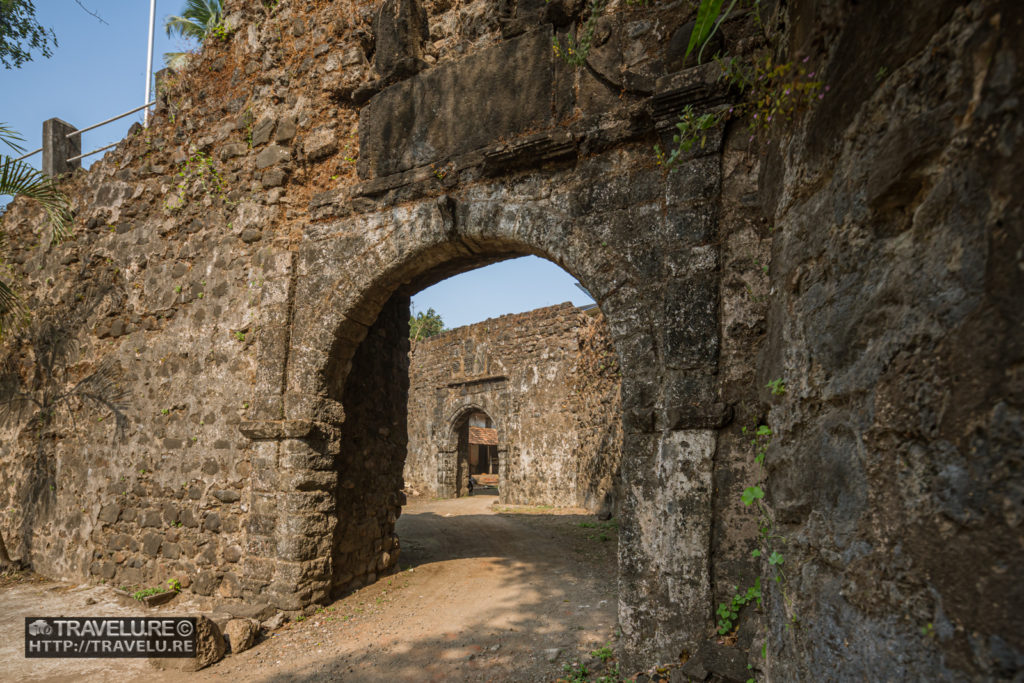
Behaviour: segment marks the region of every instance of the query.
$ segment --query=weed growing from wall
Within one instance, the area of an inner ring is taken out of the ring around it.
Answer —
[[[776,584],[787,608],[791,612],[792,602],[786,590],[785,555],[783,551],[786,539],[779,531],[774,515],[765,502],[765,491],[763,485],[753,484],[744,488],[740,499],[745,506],[754,508],[758,516],[759,546],[750,552],[752,558],[767,562],[767,578]],[[762,586],[762,577],[757,577],[752,586],[743,591],[734,586],[734,594],[729,602],[720,603],[716,611],[718,635],[724,635],[729,633],[735,628],[741,609],[752,602],[761,607],[763,597]],[[754,454],[754,461],[763,468],[769,447],[775,435],[769,425],[759,424],[752,428],[743,427],[742,432]],[[768,382],[765,386],[777,397],[786,393],[786,383],[781,377]],[[798,622],[797,616],[791,614],[787,627]],[[755,678],[749,678],[748,683],[756,682]],[[762,655],[766,654],[763,647]]]
[[[671,170],[694,148],[704,148],[708,130],[719,126],[732,119],[747,117],[750,140],[779,122],[792,123],[797,115],[825,97],[829,87],[816,78],[818,73],[808,69],[808,57],[798,62],[774,63],[769,55],[750,63],[734,58],[717,60],[721,70],[719,79],[741,93],[742,101],[729,108],[697,115],[690,106],[684,108],[676,125],[677,132],[673,137],[673,147],[666,152],[658,144],[653,148],[659,164]]]
[[[212,157],[204,152],[196,152],[184,162],[178,173],[180,180],[176,189],[176,199],[173,204],[166,200],[164,206],[169,211],[179,210],[185,205],[186,195],[197,193],[205,197],[218,198],[226,203],[230,203],[226,197],[226,186],[222,176],[216,168]]]
[[[596,30],[597,22],[604,10],[607,0],[591,0],[588,18],[580,30],[578,39],[567,35],[564,46],[556,35],[553,39],[552,45],[556,56],[562,59],[569,65],[573,67],[578,67],[583,65],[588,57]]]

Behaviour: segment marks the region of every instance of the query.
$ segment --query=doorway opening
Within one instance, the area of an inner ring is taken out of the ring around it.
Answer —
[[[494,317],[414,341],[410,340],[411,295],[470,267],[461,263],[443,266],[392,291],[346,366],[336,364],[345,422],[339,423],[335,531],[332,553],[332,593],[341,595],[397,567],[403,551],[396,524],[408,500],[458,499],[471,496],[486,496],[504,508],[573,509],[583,515],[615,499],[621,446],[621,416],[617,357],[599,312],[585,299],[580,307],[570,302]],[[580,296],[573,277],[562,272],[573,295]]]
[[[483,410],[472,410],[459,420],[456,429],[457,434],[456,469],[456,496],[489,494],[498,495],[500,474],[499,437],[493,421]]]

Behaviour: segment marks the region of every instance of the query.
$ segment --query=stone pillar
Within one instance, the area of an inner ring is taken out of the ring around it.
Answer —
[[[277,572],[270,590],[275,595],[278,608],[294,610],[315,603],[325,603],[330,595],[332,567],[332,548],[337,524],[335,497],[337,474],[334,468],[337,442],[314,431],[309,438],[282,439],[279,461],[279,475],[277,499],[278,509],[276,528]]]
[[[173,70],[168,67],[155,72],[155,104],[153,110],[153,115],[161,112],[167,107],[167,99],[166,95],[168,87],[166,81],[174,74]]]
[[[499,480],[498,484],[499,498],[499,502],[503,504],[508,504],[509,500],[508,485],[510,450],[506,444],[498,447],[498,470]]]
[[[81,135],[76,135],[69,138],[68,134],[75,131],[76,127],[58,118],[51,118],[43,122],[42,140],[43,144],[42,159],[42,170],[44,174],[54,176],[72,171],[81,167],[81,160],[70,162],[66,160],[81,154]]]
[[[457,450],[447,449],[439,450],[437,457],[437,468],[438,472],[437,485],[437,496],[443,498],[451,498],[456,496],[456,469],[455,465],[457,457]]]

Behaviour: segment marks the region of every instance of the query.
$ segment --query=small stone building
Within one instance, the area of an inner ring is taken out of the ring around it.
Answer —
[[[481,483],[497,483],[501,503],[589,507],[594,510],[612,504],[621,451],[620,374],[603,317],[597,309],[584,310],[567,303],[511,315],[451,330],[416,343],[411,350],[407,457],[404,473],[406,485],[419,493],[446,497],[466,495],[470,473]]]

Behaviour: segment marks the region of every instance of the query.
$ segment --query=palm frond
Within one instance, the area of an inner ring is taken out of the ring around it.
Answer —
[[[178,35],[185,38],[191,38],[201,41],[217,26],[222,23],[222,8],[220,0],[186,0],[185,8],[180,16],[169,16],[165,22],[165,26],[168,36]]]
[[[0,122],[0,142],[2,142],[16,152],[21,153],[26,152],[25,148],[17,143],[25,141],[24,137],[14,130],[8,127],[6,123]]]
[[[180,16],[171,16],[167,18],[165,26],[168,38],[176,35],[185,38],[202,41],[206,34],[206,28],[201,24],[188,18]]]
[[[50,237],[53,242],[59,242],[70,236],[72,224],[72,214],[67,199],[51,178],[24,162],[4,156],[0,158],[0,195],[24,196],[40,203],[46,212],[50,221],[51,233]]]
[[[172,52],[164,54],[164,59],[166,66],[176,71],[179,71],[187,65],[193,54],[189,52]]]

